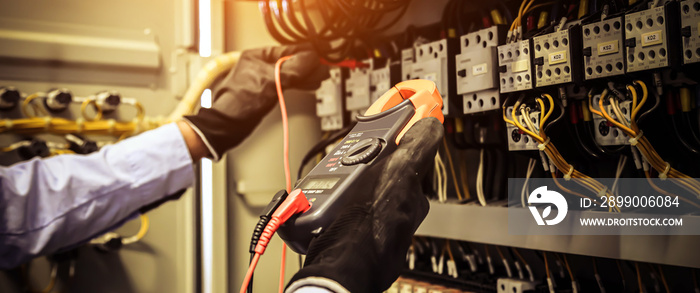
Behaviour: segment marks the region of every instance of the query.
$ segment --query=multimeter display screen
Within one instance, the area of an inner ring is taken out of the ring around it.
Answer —
[[[340,179],[341,178],[334,177],[332,178],[325,178],[313,179],[309,180],[303,185],[302,189],[329,189],[333,188]]]

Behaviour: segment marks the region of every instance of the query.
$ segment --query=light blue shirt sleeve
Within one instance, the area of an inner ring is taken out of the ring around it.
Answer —
[[[98,152],[88,155],[64,155],[43,159],[34,159],[7,167],[0,167],[0,269],[12,268],[37,256],[48,254],[85,241],[108,228],[114,227],[142,207],[192,185],[194,180],[193,163],[183,137],[177,126],[172,123],[103,148]]]

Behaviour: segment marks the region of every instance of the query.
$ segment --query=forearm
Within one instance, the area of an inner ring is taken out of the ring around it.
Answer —
[[[190,151],[193,158],[200,154],[194,146],[191,151],[179,126],[170,124],[104,148],[98,152],[90,155],[63,155],[41,160],[36,159],[0,169],[0,260],[0,269],[12,267],[36,256],[51,253],[87,240],[106,229],[111,228],[133,214],[142,207],[162,199],[166,196],[193,184],[194,176]]]
[[[204,157],[208,156],[209,152],[206,146],[201,138],[186,121],[181,120],[176,123],[181,133],[189,151],[191,157],[193,161],[197,161]]]

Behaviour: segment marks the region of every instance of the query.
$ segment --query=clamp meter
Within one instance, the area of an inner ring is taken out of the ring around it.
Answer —
[[[358,116],[356,125],[335,148],[298,183],[296,189],[301,189],[311,205],[309,210],[290,219],[279,227],[278,233],[291,249],[297,253],[306,254],[311,240],[325,231],[341,212],[343,207],[353,203],[353,195],[348,190],[353,182],[374,162],[393,153],[404,134],[420,119],[433,116],[443,123],[442,102],[440,94],[432,81],[416,79],[399,83],[379,98],[366,112],[363,116]]]

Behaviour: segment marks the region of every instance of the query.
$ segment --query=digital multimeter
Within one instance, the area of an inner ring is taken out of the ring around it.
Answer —
[[[301,189],[311,205],[309,210],[290,219],[281,226],[277,232],[292,250],[298,253],[306,254],[311,240],[322,233],[336,219],[343,207],[353,202],[353,194],[345,194],[353,182],[374,162],[392,153],[407,130],[420,119],[433,116],[443,123],[442,99],[433,81],[416,79],[399,83],[383,95],[366,111],[365,116],[357,116],[358,123],[333,150],[300,181],[295,189]]]

